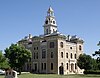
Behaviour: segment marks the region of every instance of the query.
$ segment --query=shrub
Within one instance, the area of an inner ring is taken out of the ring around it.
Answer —
[[[84,74],[100,74],[100,70],[86,70],[85,69]]]

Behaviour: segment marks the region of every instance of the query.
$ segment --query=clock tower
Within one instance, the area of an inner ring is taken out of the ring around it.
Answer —
[[[53,9],[50,7],[49,8],[47,12],[47,14],[44,25],[43,28],[44,26],[44,35],[53,34],[51,33],[56,33],[57,31],[57,26],[55,18]]]

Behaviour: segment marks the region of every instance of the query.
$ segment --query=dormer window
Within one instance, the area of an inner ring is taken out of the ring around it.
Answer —
[[[46,23],[44,24],[48,24],[48,20],[44,22]]]

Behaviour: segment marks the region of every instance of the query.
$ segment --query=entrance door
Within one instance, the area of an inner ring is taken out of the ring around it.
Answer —
[[[35,70],[36,72],[37,70],[37,64],[34,64]]]
[[[63,66],[60,66],[59,69],[59,74],[62,74],[60,75],[64,74],[64,70]]]
[[[71,71],[74,71],[74,64],[72,62],[71,67]]]

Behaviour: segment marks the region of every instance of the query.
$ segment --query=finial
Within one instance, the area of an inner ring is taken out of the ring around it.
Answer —
[[[47,12],[47,13],[49,16],[53,16],[53,12],[54,12],[52,8],[50,7],[52,6],[50,6]]]

